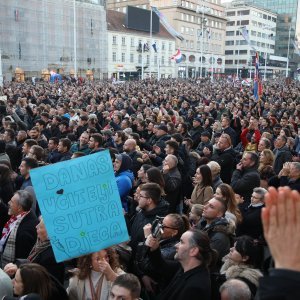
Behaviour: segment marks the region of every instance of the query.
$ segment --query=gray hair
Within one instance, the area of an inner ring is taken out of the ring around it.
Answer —
[[[31,208],[33,204],[33,198],[31,194],[27,191],[23,190],[19,190],[15,192],[19,197],[18,201],[17,199],[18,204],[22,207],[23,211],[29,211]]]
[[[253,192],[258,194],[259,195],[261,199],[263,199],[265,195],[267,192],[268,191],[264,188],[260,187],[257,187],[253,189]]]
[[[292,162],[292,165],[298,170],[296,171],[300,171],[300,162]]]
[[[227,300],[251,300],[251,292],[247,284],[244,282],[240,280],[236,279],[231,279],[226,281],[226,282],[222,284],[219,290],[221,294],[225,289],[227,292],[228,296]]]
[[[207,167],[208,165],[211,170],[213,176],[219,175],[221,170],[221,166],[216,162],[215,161],[211,161],[207,163]]]
[[[172,159],[173,162],[175,167],[178,165],[178,159],[175,155],[171,154],[168,154],[167,156]]]

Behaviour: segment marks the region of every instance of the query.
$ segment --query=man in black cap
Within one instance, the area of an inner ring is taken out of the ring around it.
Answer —
[[[201,133],[201,141],[198,145],[196,149],[196,151],[200,156],[204,156],[203,151],[205,147],[208,148],[212,147],[210,139],[211,137],[210,133],[207,131],[205,131]]]
[[[189,133],[193,141],[194,148],[196,148],[200,142],[201,140],[201,135],[204,130],[202,126],[201,125],[202,121],[200,117],[196,117],[193,121],[193,126]]]
[[[154,147],[159,147],[161,151],[164,151],[166,145],[165,144],[166,141],[170,140],[170,135],[168,135],[168,129],[166,125],[162,124],[160,125],[159,125],[157,129],[156,136],[159,139],[156,142]]]

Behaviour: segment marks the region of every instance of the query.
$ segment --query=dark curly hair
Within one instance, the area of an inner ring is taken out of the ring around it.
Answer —
[[[83,256],[78,259],[77,266],[79,269],[78,274],[77,274],[79,279],[82,280],[86,279],[90,274],[92,269],[91,267],[92,261],[92,255],[98,252],[94,252],[87,255]],[[115,271],[120,267],[118,254],[116,252],[113,248],[108,248],[104,249],[101,249],[107,251],[107,254],[109,258],[109,264],[113,271]]]

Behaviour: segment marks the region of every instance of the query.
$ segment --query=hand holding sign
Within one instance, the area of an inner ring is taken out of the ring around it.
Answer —
[[[113,170],[111,159],[108,151],[103,151],[91,155],[31,170],[30,175],[37,198],[40,207],[55,256],[58,262],[100,250],[108,247],[128,240],[128,234]]]

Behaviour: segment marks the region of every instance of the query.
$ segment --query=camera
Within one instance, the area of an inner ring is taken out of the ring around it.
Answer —
[[[160,239],[160,238],[163,233],[163,221],[164,217],[162,217],[156,216],[155,220],[153,221],[152,226],[151,233],[154,238]]]

